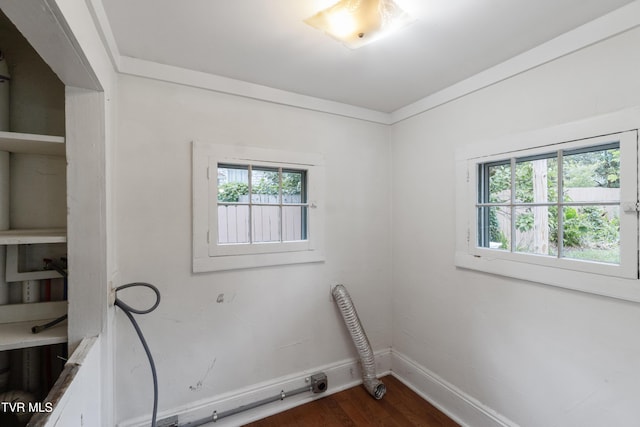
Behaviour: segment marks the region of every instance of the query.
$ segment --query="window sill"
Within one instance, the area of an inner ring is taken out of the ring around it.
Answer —
[[[598,274],[537,265],[509,260],[477,256],[464,252],[455,252],[455,263],[456,267],[502,276],[574,290],[629,301],[640,302],[640,281],[636,279],[629,279]]]
[[[221,256],[201,258],[194,258],[193,263],[193,272],[196,273],[231,270],[252,268],[296,264],[325,262],[325,257],[323,252],[316,250],[310,250],[308,251],[258,254]]]

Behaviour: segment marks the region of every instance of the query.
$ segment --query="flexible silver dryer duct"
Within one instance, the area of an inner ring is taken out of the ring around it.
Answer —
[[[345,323],[360,357],[362,367],[363,383],[366,390],[377,400],[382,399],[386,391],[385,385],[377,379],[375,366],[374,355],[367,337],[362,326],[350,296],[346,289],[343,285],[339,284],[333,288],[332,293],[335,302],[340,310]]]

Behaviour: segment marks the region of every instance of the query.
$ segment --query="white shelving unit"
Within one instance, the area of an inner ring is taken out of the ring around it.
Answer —
[[[12,79],[0,90],[0,276],[3,280],[0,285],[0,370],[3,374],[0,391],[23,391],[44,403],[55,384],[69,378],[61,376],[75,330],[68,328],[73,322],[62,321],[72,309],[67,300],[66,275],[58,266],[65,266],[68,253],[67,223],[78,229],[77,213],[85,211],[72,205],[78,200],[70,198],[77,180],[67,180],[68,174],[75,173],[78,163],[85,168],[83,175],[91,178],[94,167],[84,162],[70,162],[68,158],[83,158],[67,151],[77,144],[68,143],[64,135],[79,135],[74,122],[67,122],[70,92],[75,87],[88,87],[69,78],[65,66],[70,70],[77,68],[73,60],[78,51],[66,30],[58,34],[47,27],[60,27],[49,9],[30,6],[1,8],[0,32],[6,36],[1,47]],[[81,137],[83,150],[91,154],[92,139]],[[44,413],[33,425],[43,425],[50,422]],[[71,56],[60,49],[66,43],[74,46]],[[79,116],[80,129],[89,129],[86,118]],[[32,328],[53,323],[50,327],[34,334]],[[91,262],[77,266],[93,272]],[[95,184],[85,189],[91,195]],[[93,76],[92,70],[84,70],[89,75]],[[76,93],[85,95],[85,88]],[[44,59],[38,52],[46,53]]]
[[[0,323],[0,351],[39,346],[62,343],[67,342],[67,323],[63,322],[50,328],[35,334],[31,331],[33,326],[45,324],[57,317],[50,317],[52,318],[37,319],[26,321],[16,321],[16,319],[6,323]],[[0,316],[4,307],[15,305],[26,306],[34,306],[46,303],[35,303],[31,304],[12,304],[5,306],[0,306]]]
[[[67,340],[67,327],[66,322],[60,323],[37,334],[33,334],[31,330],[32,327],[39,324],[45,324],[54,319],[44,319],[36,321],[19,322],[0,324],[0,337],[3,337],[0,341],[0,351],[11,350],[23,348],[65,343]]]
[[[67,310],[67,301],[62,301],[28,304],[12,304],[0,306],[0,351],[62,343],[67,341],[67,332],[66,323],[61,323],[34,335],[31,330],[33,326],[45,324],[65,314]]]
[[[67,301],[58,301],[24,304],[16,304],[0,305],[0,351],[63,343],[67,341],[67,323],[63,322],[36,334],[32,333],[32,326],[44,324],[66,313],[67,309]],[[65,157],[65,142],[63,137],[9,132],[0,131],[0,151],[15,153]],[[13,229],[0,231],[0,245],[46,244],[53,243],[63,243],[67,242],[66,229]]]
[[[64,156],[65,152],[64,137],[44,135],[20,133],[0,131],[0,151],[5,151],[14,153]]]
[[[66,243],[66,229],[23,229],[21,230],[12,230],[0,231],[0,245],[14,245],[27,244],[50,243]]]

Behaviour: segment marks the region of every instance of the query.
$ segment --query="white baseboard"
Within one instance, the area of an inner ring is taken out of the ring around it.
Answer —
[[[305,378],[315,373],[322,372],[326,374],[328,379],[328,388],[326,392],[317,394],[304,393],[218,420],[214,425],[218,427],[233,427],[243,425],[273,415],[362,383],[359,361],[355,358],[323,366],[241,389],[160,412],[157,417],[159,421],[171,417],[177,417],[180,425],[211,417],[214,411],[222,412],[277,395],[282,391],[289,391],[305,386]],[[382,376],[390,373],[463,427],[518,427],[517,424],[496,412],[409,358],[394,350],[387,349],[375,352],[377,375]],[[150,415],[118,423],[118,427],[146,427],[150,425]]]
[[[214,411],[221,412],[237,408],[270,397],[305,386],[305,379],[316,373],[322,372],[327,375],[328,387],[326,392],[315,394],[310,392],[297,395],[225,418],[219,420],[211,426],[222,427],[229,427],[238,426],[261,419],[357,385],[363,382],[358,359],[354,358],[323,366],[270,381],[254,385],[248,388],[238,390],[159,412],[157,417],[158,421],[171,417],[177,416],[180,425],[211,417]],[[378,376],[391,374],[391,348],[375,352],[376,368]],[[118,427],[146,427],[150,425],[150,414],[145,416],[118,423]]]
[[[518,427],[518,425],[480,402],[404,355],[392,349],[391,356],[392,375],[459,424],[464,427]]]

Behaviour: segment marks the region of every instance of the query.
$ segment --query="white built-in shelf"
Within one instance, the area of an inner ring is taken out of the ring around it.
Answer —
[[[63,343],[67,342],[67,321],[62,322],[37,334],[32,334],[32,326],[45,324],[66,312],[67,301],[28,304],[13,304],[0,306],[0,351]],[[9,132],[0,131],[0,150],[14,153],[65,156],[65,141],[63,137]],[[62,243],[67,242],[66,229],[17,229],[0,231],[0,245],[11,245],[49,243]]]
[[[63,321],[37,334],[33,334],[31,328],[38,325],[43,325],[67,313],[67,301],[52,301],[37,303],[0,305],[0,351],[61,343],[67,342],[67,322]]]
[[[0,151],[6,151],[16,153],[65,156],[65,142],[64,137],[44,135],[19,133],[0,131]]]
[[[66,233],[66,229],[19,229],[15,230],[10,230],[0,231],[0,245],[34,244],[41,243],[63,243],[67,241]]]
[[[0,324],[0,351],[12,350],[15,349],[48,345],[63,343],[67,342],[67,322],[63,321],[56,325],[37,334],[33,334],[31,329],[33,326],[45,324],[54,319],[46,319],[33,321]]]
[[[59,317],[67,313],[68,301],[49,301],[48,302],[30,303],[20,303],[0,305],[0,324],[7,324],[19,322],[34,322],[34,325],[43,323],[42,319],[51,319]]]

